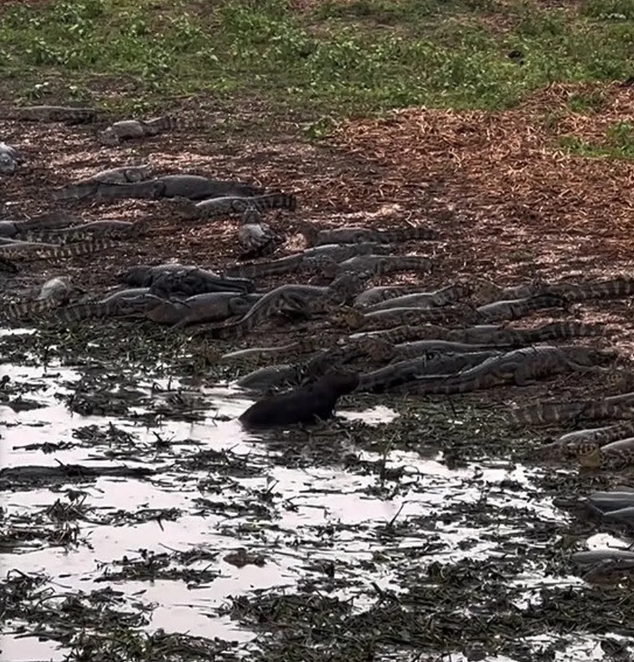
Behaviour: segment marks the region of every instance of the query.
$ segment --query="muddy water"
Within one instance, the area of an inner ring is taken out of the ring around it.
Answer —
[[[376,598],[376,591],[403,592],[402,578],[406,567],[489,559],[493,562],[515,551],[522,542],[538,550],[546,544],[526,541],[522,521],[559,522],[566,516],[533,488],[535,469],[502,463],[448,469],[441,455],[425,459],[413,452],[392,451],[387,458],[386,471],[403,468],[399,480],[388,484],[375,474],[342,469],[336,461],[330,466],[298,466],[282,461],[284,433],[262,436],[245,433],[235,418],[252,402],[232,388],[202,388],[204,415],[194,422],[72,414],[64,398],[74,392],[86,369],[55,366],[40,368],[3,364],[1,372],[22,388],[25,398],[41,406],[20,411],[0,406],[3,466],[60,465],[151,467],[157,473],[147,478],[101,478],[79,482],[19,486],[2,494],[6,521],[16,529],[35,526],[43,531],[42,539],[19,539],[1,556],[4,570],[44,575],[56,598],[113,587],[133,609],[148,610],[148,631],[184,632],[196,636],[234,641],[246,646],[257,634],[229,618],[223,609],[238,595],[275,589],[293,592],[302,581],[323,576],[324,568],[335,567],[345,581],[331,589],[330,597],[355,597],[355,610],[362,610]],[[61,660],[65,652],[49,642],[17,637],[9,631],[1,639],[3,660]],[[522,603],[535,602],[539,588],[549,583],[574,586],[583,582],[573,575],[547,579],[539,563],[528,563],[512,581],[523,591]],[[195,550],[205,552],[200,561],[171,560],[168,565],[186,578],[164,578],[143,572],[145,558]],[[153,399],[152,387],[168,388],[168,381],[138,376],[136,415],[147,413]],[[399,414],[379,404],[365,411],[341,413],[347,420],[363,420],[368,426],[395,419]],[[596,659],[597,641],[577,639],[562,651],[563,659]],[[228,554],[241,548],[260,560],[238,567],[226,559]],[[77,517],[54,516],[56,502],[79,508]],[[56,535],[72,527],[72,542],[56,545]],[[185,571],[214,571],[204,579],[187,580]],[[376,462],[382,456],[357,450],[359,461]],[[605,535],[589,540],[589,548],[605,546]],[[519,518],[496,516],[516,508],[524,514]],[[120,576],[130,563],[141,571]],[[442,659],[457,661],[467,658],[458,653]],[[353,439],[342,450],[354,451]],[[504,661],[512,658],[499,656],[486,659]],[[206,465],[206,451],[215,461]],[[536,650],[545,643],[535,639]]]

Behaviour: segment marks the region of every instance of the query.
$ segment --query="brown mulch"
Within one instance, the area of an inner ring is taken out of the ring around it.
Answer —
[[[433,182],[442,189],[442,198],[475,215],[476,222],[451,228],[460,239],[456,252],[466,251],[475,270],[493,270],[497,278],[512,281],[534,275],[559,277],[565,273],[600,273],[629,267],[634,251],[632,235],[634,196],[634,163],[586,158],[565,153],[556,148],[554,139],[561,134],[575,133],[583,137],[602,135],[609,124],[634,118],[634,90],[615,87],[608,91],[614,96],[602,112],[586,117],[569,114],[554,131],[540,127],[536,104],[527,103],[523,109],[496,113],[418,109],[395,112],[381,121],[348,123],[340,127],[334,142],[354,154],[363,154],[386,171],[389,179],[400,181],[403,186]],[[562,90],[557,85],[546,96],[562,98]],[[557,106],[540,104],[541,110]]]

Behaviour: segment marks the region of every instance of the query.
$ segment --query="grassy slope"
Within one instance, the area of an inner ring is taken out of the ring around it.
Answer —
[[[213,100],[265,101],[269,107],[309,109],[313,119],[340,114],[366,114],[391,108],[418,105],[492,109],[510,107],[530,91],[556,81],[623,80],[633,73],[629,60],[634,46],[634,0],[587,0],[560,7],[502,0],[365,0],[313,3],[313,8],[297,12],[282,0],[233,1],[105,0],[56,0],[32,6],[7,6],[0,12],[0,72],[6,97],[32,102],[53,95],[84,101],[99,101],[117,105],[123,97],[141,106],[201,92]],[[523,65],[508,54],[514,51],[522,53]]]

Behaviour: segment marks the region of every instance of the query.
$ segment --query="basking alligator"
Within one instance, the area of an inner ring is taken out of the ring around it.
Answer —
[[[508,418],[511,423],[522,425],[530,424],[535,425],[585,420],[594,420],[610,418],[634,418],[634,392],[599,399],[571,401],[566,402],[548,401],[521,407],[510,412]]]
[[[66,227],[74,223],[80,222],[75,217],[60,213],[52,212],[37,217],[20,221],[4,220],[0,221],[0,237],[7,238],[17,238],[26,236],[30,233]]]
[[[366,308],[382,302],[391,299],[409,294],[417,293],[420,291],[420,287],[416,285],[389,285],[387,286],[380,286],[372,287],[360,293],[354,300],[354,307],[359,308]]]
[[[58,200],[69,199],[79,199],[98,195],[99,186],[103,184],[117,184],[135,183],[149,179],[153,168],[148,164],[122,166],[98,172],[88,177],[70,184],[54,192],[54,198]]]
[[[634,278],[627,276],[621,276],[605,280],[594,280],[578,283],[565,282],[549,283],[542,281],[537,281],[514,287],[504,288],[484,279],[473,279],[475,296],[479,301],[494,302],[501,299],[529,298],[545,294],[560,296],[570,303],[585,301],[591,299],[607,299],[627,297],[634,294]]]
[[[621,276],[616,278],[600,281],[589,281],[581,283],[557,283],[546,286],[544,291],[550,293],[564,297],[568,302],[580,302],[592,299],[608,299],[628,297],[634,295],[634,278],[627,276]]]
[[[386,343],[385,344],[392,349],[392,355],[396,360],[400,360],[420,357],[431,353],[436,354],[462,354],[480,351],[490,351],[493,346],[486,344],[471,344],[451,341],[427,339],[413,342],[409,342],[393,345]]]
[[[545,345],[514,350],[486,360],[482,364],[458,374],[435,377],[419,377],[416,387],[417,393],[437,393],[446,394],[461,393],[511,384],[518,386],[524,386],[544,377],[548,377],[568,372],[595,372],[608,370],[604,366],[616,358],[615,352],[605,352],[582,346],[570,345],[557,347]]]
[[[167,116],[145,120],[128,120],[118,121],[109,126],[98,134],[98,139],[102,144],[110,146],[118,145],[125,140],[155,136],[163,132],[173,129],[177,127],[177,123],[175,119]]]
[[[263,296],[249,311],[245,316],[236,322],[222,325],[202,327],[203,331],[216,331],[220,333],[241,336],[251,332],[254,328],[266,320],[275,316],[280,312],[297,314],[310,318],[313,314],[329,311],[332,307],[348,300],[355,294],[359,283],[352,277],[346,275],[335,280],[327,287],[293,284],[283,285],[274,289]]]
[[[580,430],[567,433],[561,436],[555,441],[537,448],[535,452],[547,454],[553,452],[558,454],[565,458],[572,458],[582,455],[620,439],[627,435],[634,434],[634,422],[627,421],[622,423],[603,427]]]
[[[6,320],[14,320],[29,316],[34,316],[39,313],[47,311],[64,304],[68,301],[71,291],[70,279],[57,277],[49,280],[44,283],[37,297],[32,301],[28,301],[7,305],[2,308],[0,312],[0,316]]]
[[[425,375],[442,376],[446,377],[447,373],[455,373],[465,369],[480,365],[487,360],[501,355],[502,353],[490,350],[446,356],[431,360],[427,357],[399,361],[379,369],[361,375],[358,390],[370,392],[386,390],[397,386],[418,384],[417,380]]]
[[[150,293],[142,294],[140,298],[145,300],[146,304],[144,312],[146,318],[160,324],[168,324],[175,328],[181,328],[191,324],[222,321],[232,317],[245,315],[249,310],[263,295],[259,294],[251,294],[239,295],[234,292],[214,292],[192,296],[182,301],[172,301],[160,298]],[[135,299],[130,302],[135,304]]]
[[[391,248],[372,243],[362,243],[348,246],[331,244],[308,249],[296,254],[270,261],[240,265],[226,269],[225,274],[249,278],[296,273],[302,271],[320,271],[332,261],[341,261],[358,255],[373,254],[387,251]]]
[[[602,446],[596,445],[591,449],[578,455],[578,460],[581,465],[588,468],[619,470],[634,464],[634,437],[614,441]]]
[[[296,386],[319,378],[331,371],[339,369],[343,365],[365,354],[366,348],[357,345],[338,347],[330,349],[322,349],[299,363],[270,365],[256,370],[240,378],[236,383],[239,387],[253,391],[265,392],[284,386]]]
[[[92,196],[109,199],[141,198],[139,199],[182,198],[191,201],[198,201],[229,196],[238,196],[246,198],[263,194],[263,190],[252,186],[244,182],[217,180],[201,176],[188,174],[173,174],[160,176],[152,179],[121,181],[114,181],[110,177],[106,180],[100,179],[95,181],[94,177],[63,188],[58,191],[58,195],[64,198]]]
[[[148,288],[135,288],[115,292],[101,300],[76,304],[56,311],[53,320],[59,323],[68,324],[92,317],[101,318],[105,317],[130,316],[143,317],[147,303],[142,297],[148,292]]]
[[[406,227],[387,230],[377,230],[369,228],[352,226],[326,230],[320,230],[313,224],[307,221],[301,221],[299,229],[309,246],[318,246],[326,244],[343,244],[367,242],[386,243],[399,243],[414,240],[438,240],[438,234],[435,230],[419,227]]]
[[[89,254],[117,246],[117,242],[113,241],[108,238],[101,238],[97,237],[88,241],[66,245],[41,244],[30,242],[21,242],[10,244],[0,244],[0,257],[13,259],[17,258],[36,259],[57,259],[84,255]]]
[[[529,315],[539,310],[557,307],[567,308],[569,302],[560,295],[550,294],[540,294],[532,297],[512,300],[498,301],[481,306],[476,309],[477,313],[483,321],[492,322],[518,319]]]
[[[220,357],[220,361],[232,362],[247,362],[256,361],[273,357],[278,358],[293,358],[301,354],[314,352],[319,349],[323,348],[326,344],[324,339],[317,336],[303,338],[284,345],[268,347],[252,347],[245,349],[232,351]]]
[[[277,364],[269,365],[256,369],[237,380],[236,385],[242,389],[256,392],[265,393],[284,387],[293,387],[299,385],[302,381],[305,371],[305,365],[294,363]]]
[[[165,298],[169,298],[175,295],[191,296],[213,292],[225,292],[250,293],[254,292],[255,286],[252,282],[244,279],[224,277],[212,272],[203,270],[192,266],[187,266],[177,263],[168,263],[157,265],[137,265],[117,274],[117,281],[131,286],[142,287],[150,287],[153,294]]]
[[[381,301],[365,307],[364,313],[369,313],[381,310],[387,310],[397,308],[404,308],[413,307],[428,308],[442,306],[460,302],[469,298],[471,289],[467,283],[457,283],[432,292],[425,292],[411,293]]]
[[[291,194],[277,193],[248,196],[229,195],[207,199],[196,203],[188,199],[182,198],[174,198],[174,203],[187,219],[205,220],[233,216],[242,216],[245,212],[253,210],[263,212],[273,209],[284,209],[290,211],[295,211],[297,204],[296,196]]]
[[[324,267],[324,271],[330,275],[335,275],[341,273],[355,273],[365,278],[373,276],[381,276],[408,271],[427,273],[432,272],[432,262],[427,257],[415,255],[378,255],[359,255],[340,262],[331,261]]]
[[[142,218],[135,222],[131,222],[111,220],[101,220],[72,226],[67,228],[34,230],[25,235],[30,238],[37,238],[45,241],[60,240],[62,244],[76,240],[91,240],[96,236],[104,238],[131,238],[139,236],[147,224],[147,219]]]
[[[339,372],[333,372],[325,375],[313,383],[299,387],[289,392],[272,396],[257,402],[246,410],[239,419],[246,428],[263,428],[301,424],[308,424],[331,418],[339,398],[354,391],[359,381],[358,375]]]
[[[386,330],[356,334],[352,336],[371,335],[399,347],[411,341],[425,341],[434,340],[510,349],[555,340],[564,340],[583,337],[606,335],[606,326],[564,321],[550,323],[530,329],[517,328],[495,325],[481,325],[457,329],[453,329],[432,325],[409,326],[405,325]]]
[[[434,324],[440,322],[460,322],[467,323],[474,320],[474,311],[472,307],[461,305],[450,306],[427,309],[421,308],[397,308],[367,313],[363,313],[351,307],[341,306],[330,314],[328,320],[332,325],[344,328],[353,329],[376,330],[389,328],[391,326]]]
[[[613,491],[601,491],[590,493],[587,498],[589,504],[601,513],[606,513],[620,510],[624,508],[631,508],[634,504],[634,492],[621,490],[617,488]]]

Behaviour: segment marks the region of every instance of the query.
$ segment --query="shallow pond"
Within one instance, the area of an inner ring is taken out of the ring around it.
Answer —
[[[425,605],[432,628],[436,605],[411,599],[418,581],[435,590],[447,583],[447,604],[438,605],[438,612],[477,618],[497,590],[500,609],[538,609],[549,588],[560,592],[585,584],[568,571],[552,574],[553,545],[561,540],[557,527],[569,520],[535,485],[540,470],[498,459],[449,469],[441,451],[428,458],[387,444],[385,454],[364,451],[355,444],[355,432],[328,425],[311,433],[246,434],[236,418],[252,401],[231,386],[181,390],[176,380],[117,374],[100,365],[34,367],[4,363],[1,369],[9,395],[0,409],[3,468],[48,467],[51,472],[17,474],[3,484],[2,560],[9,607],[1,643],[4,660],[69,660],[70,651],[87,653],[86,636],[104,644],[111,626],[118,632],[125,615],[128,631],[153,634],[151,653],[167,659],[198,659],[213,654],[239,657],[246,651],[263,651],[259,635],[264,629],[278,645],[282,630],[301,629],[302,618],[271,616],[274,600],[327,598],[347,607],[346,618],[360,617],[391,601]],[[604,659],[599,638],[583,639],[544,624],[542,633],[523,638],[527,656],[545,650],[547,659]],[[488,659],[492,662],[531,658],[484,654],[447,631],[428,639],[445,643],[444,660]],[[341,420],[383,430],[400,415],[378,401],[367,409],[341,411]],[[107,399],[115,396],[127,402],[126,416],[73,413],[79,398]],[[414,643],[406,633],[383,641],[386,659],[419,659],[406,651]],[[590,548],[605,546],[609,539],[603,533],[587,540]],[[69,464],[83,467],[73,473],[54,473]],[[160,646],[174,632],[181,643]],[[85,476],[86,467],[94,467],[100,475]],[[454,601],[464,584],[462,601]],[[138,469],[153,473],[128,475]]]

